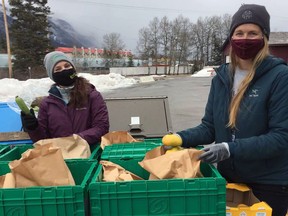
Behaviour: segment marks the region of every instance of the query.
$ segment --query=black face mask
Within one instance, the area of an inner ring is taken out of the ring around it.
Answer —
[[[66,69],[59,72],[53,73],[52,76],[54,81],[57,85],[66,86],[70,86],[74,83],[77,76],[76,72],[74,68],[69,68],[71,69]]]

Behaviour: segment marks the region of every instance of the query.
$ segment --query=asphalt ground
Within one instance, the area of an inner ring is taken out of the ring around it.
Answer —
[[[121,88],[102,93],[104,98],[116,98],[143,97],[166,96],[168,97],[168,100],[173,132],[175,132],[192,127],[196,126],[200,123],[201,119],[204,114],[206,104],[210,88],[212,77],[192,77],[189,75],[184,75],[178,76],[168,76],[162,79],[158,79],[158,80],[154,82],[140,83],[129,87]]]

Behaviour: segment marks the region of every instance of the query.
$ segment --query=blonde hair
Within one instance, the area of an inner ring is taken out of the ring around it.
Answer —
[[[264,38],[264,45],[262,49],[261,49],[253,60],[252,66],[248,72],[247,76],[244,79],[240,84],[238,91],[233,97],[230,104],[229,111],[229,121],[227,125],[227,127],[233,128],[237,128],[236,126],[236,122],[238,111],[239,113],[240,104],[248,87],[249,87],[250,83],[253,79],[256,71],[256,69],[259,65],[264,59],[266,57],[269,55],[269,51],[268,40],[265,35]],[[238,58],[233,50],[234,49],[230,49],[230,57],[231,61],[230,66],[230,78],[232,82],[235,73],[235,69],[237,65],[237,58]]]

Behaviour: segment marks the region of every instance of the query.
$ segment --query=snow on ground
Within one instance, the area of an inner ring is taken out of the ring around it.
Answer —
[[[31,104],[31,103],[36,97],[48,95],[48,91],[53,82],[50,78],[46,78],[38,79],[29,79],[25,81],[20,81],[16,79],[12,79],[8,78],[0,79],[0,102],[14,102],[15,96],[21,96],[27,104]],[[127,78],[119,74],[111,73],[107,75],[93,75],[85,73],[79,73],[79,76],[82,76],[89,80],[96,88],[100,92],[108,91],[112,89],[124,87],[133,85],[140,82],[133,78]]]
[[[201,70],[191,75],[191,77],[207,77],[214,76],[216,75],[215,70],[211,67],[206,67]]]
[[[14,107],[14,110],[19,107],[15,107],[15,96],[19,96],[23,98],[27,105],[30,105],[35,98],[41,96],[48,96],[48,91],[53,82],[48,76],[47,78],[37,79],[29,79],[25,81],[20,81],[16,79],[12,79],[8,78],[0,79],[0,102],[9,104],[10,108]],[[118,88],[130,86],[138,83],[145,82],[150,82],[155,80],[159,80],[165,78],[165,75],[155,75],[130,78],[132,77],[126,77],[119,74],[113,73],[106,75],[94,75],[86,73],[79,73],[79,76],[82,76],[89,80],[96,88],[98,91],[103,92]],[[192,75],[192,77],[202,76],[211,76],[211,68],[208,70],[202,70],[197,73]]]

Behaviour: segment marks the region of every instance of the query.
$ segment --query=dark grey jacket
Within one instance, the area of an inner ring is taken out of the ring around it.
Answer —
[[[191,147],[205,144],[227,142],[232,156],[228,159],[218,163],[218,168],[221,174],[229,181],[247,183],[260,183],[265,184],[288,185],[288,67],[284,61],[275,57],[269,56],[259,66],[253,80],[245,94],[244,98],[241,103],[236,122],[237,129],[233,132],[230,128],[226,127],[228,120],[228,112],[232,88],[232,82],[229,78],[228,65],[222,65],[217,71],[217,75],[213,78],[205,113],[202,122],[199,126],[182,131],[177,133],[183,138],[183,147]],[[232,136],[235,132],[235,140],[233,141]]]

